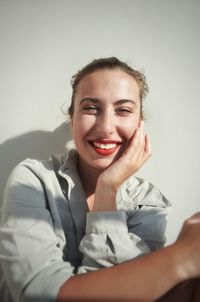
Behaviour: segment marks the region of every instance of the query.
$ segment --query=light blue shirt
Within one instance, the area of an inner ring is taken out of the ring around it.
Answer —
[[[28,159],[17,165],[9,177],[5,191],[3,206],[1,210],[0,239],[0,261],[1,267],[0,292],[1,302],[54,302],[61,287],[71,276],[114,265],[140,256],[158,249],[164,245],[167,213],[167,208],[170,204],[157,188],[145,180],[133,176],[123,183],[118,191],[116,199],[118,211],[112,212],[89,212],[87,207],[86,198],[77,169],[77,154],[75,150],[71,150],[67,155],[58,159],[60,168],[58,172],[59,177],[56,175],[52,157],[48,160],[42,161]],[[58,177],[62,180],[61,186]]]

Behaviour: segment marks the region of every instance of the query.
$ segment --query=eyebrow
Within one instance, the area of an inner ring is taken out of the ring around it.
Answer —
[[[137,104],[134,100],[128,99],[120,99],[114,102],[115,105],[121,105],[125,103],[130,103],[134,105],[135,106],[137,106]],[[96,98],[93,98],[88,97],[81,99],[80,104],[82,104],[84,102],[88,101],[92,102],[96,104],[96,103],[100,103],[101,102],[100,99]]]

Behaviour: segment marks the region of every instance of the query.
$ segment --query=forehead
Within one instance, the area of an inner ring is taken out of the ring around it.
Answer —
[[[104,69],[105,70],[100,70],[92,72],[84,76],[80,81],[77,88],[76,96],[79,97],[89,97],[87,96],[93,97],[108,98],[106,97],[113,98],[135,98],[133,99],[139,98],[139,94],[140,90],[137,82],[132,76],[125,72],[119,69],[112,70]]]

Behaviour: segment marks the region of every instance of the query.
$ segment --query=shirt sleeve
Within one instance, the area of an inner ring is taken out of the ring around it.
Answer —
[[[79,272],[83,272],[96,269],[97,268],[108,267],[112,265],[117,264],[136,258],[145,254],[159,249],[164,246],[166,239],[165,234],[167,222],[168,206],[171,205],[157,188],[145,181],[145,185],[139,186],[139,193],[135,194],[136,198],[124,194],[125,197],[124,208],[116,212],[104,212],[88,213],[87,217],[86,234],[82,240],[80,245],[80,249],[83,254],[83,266],[79,268]],[[135,191],[132,189],[131,193]]]
[[[148,247],[151,252],[157,250],[161,248],[165,245],[166,241],[166,232],[168,212],[168,208],[159,206],[147,206],[143,205],[140,209],[139,207],[134,214],[130,215],[127,221],[129,232],[133,233],[144,241]]]
[[[1,212],[0,239],[0,258],[2,271],[11,295],[14,302],[51,302],[55,301],[60,288],[65,281],[74,274],[74,268],[69,262],[63,261],[63,251],[57,236],[55,234],[51,214],[47,207],[45,192],[43,185],[37,176],[30,170],[22,165],[18,165],[14,170],[8,181],[8,184],[5,191],[4,203]]]
[[[80,250],[83,254],[82,266],[79,269],[79,273],[83,273],[87,271],[94,270],[98,268],[108,267],[117,264],[130,260],[150,252],[150,250],[147,245],[140,237],[133,233],[129,231],[127,223],[127,216],[125,211],[117,211],[113,212],[100,212],[88,213],[87,215],[86,234],[83,238],[80,244]]]

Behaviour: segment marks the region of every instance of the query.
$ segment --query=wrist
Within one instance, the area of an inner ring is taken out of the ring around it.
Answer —
[[[116,200],[117,189],[114,188],[106,184],[100,179],[99,179],[96,186],[95,195],[94,205],[92,211],[117,211]]]
[[[117,184],[112,182],[114,180],[109,179],[104,176],[104,174],[101,174],[98,179],[97,184],[98,187],[101,188],[105,189],[110,192],[111,192],[116,195],[118,189],[120,185],[121,184]]]

